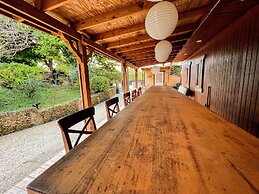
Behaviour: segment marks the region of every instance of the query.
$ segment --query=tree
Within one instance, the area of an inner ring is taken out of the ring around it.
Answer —
[[[101,76],[108,78],[110,80],[111,84],[117,83],[121,81],[122,81],[122,73],[116,69],[116,65],[117,66],[119,65],[115,62],[107,59],[107,58],[94,54],[91,58],[89,64],[90,64],[89,67],[90,77]]]
[[[170,70],[170,75],[172,75],[180,77],[181,76],[181,72],[182,70],[181,66],[175,66],[171,65]]]
[[[133,68],[128,68],[129,72],[129,80],[131,81],[135,81],[135,69]],[[141,71],[138,71],[138,79],[141,80],[142,80],[142,75]]]
[[[31,67],[27,65],[16,63],[0,63],[0,85],[6,88],[11,89],[15,89],[25,93],[27,96],[31,98],[35,93],[37,89],[40,85],[41,83],[42,77],[41,73],[44,72],[44,69],[37,67]]]
[[[9,57],[13,56],[18,52],[23,50],[31,46],[31,44],[35,43],[37,41],[37,37],[33,35],[33,30],[32,28],[25,25],[23,25],[10,18],[0,15],[0,59],[4,57]]]

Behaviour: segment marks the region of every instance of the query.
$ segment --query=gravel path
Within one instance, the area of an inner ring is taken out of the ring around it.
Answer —
[[[37,169],[44,163],[63,150],[63,143],[60,131],[56,121],[52,121],[41,125],[30,128],[17,132],[4,136],[0,137],[0,193],[2,193],[33,172]],[[95,106],[96,111],[95,120],[98,128],[107,121],[104,103],[101,103]],[[123,103],[122,95],[119,95],[120,101],[120,109],[124,108]]]

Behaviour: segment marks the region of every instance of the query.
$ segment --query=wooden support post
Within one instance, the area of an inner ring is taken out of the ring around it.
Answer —
[[[145,85],[145,73],[143,69],[142,70],[142,91],[144,89]]]
[[[127,67],[125,63],[123,63],[121,64],[123,76],[123,90],[125,94],[128,90],[129,89],[128,86],[127,71]]]
[[[80,90],[82,102],[82,109],[87,108],[92,106],[91,98],[90,83],[88,65],[88,59],[91,57],[92,53],[91,49],[89,53],[87,53],[87,48],[83,43],[82,45],[82,41],[77,41],[79,40],[74,41],[68,36],[64,34],[60,33],[57,35],[63,40],[64,40],[68,48],[72,54],[76,57],[78,65],[78,74],[80,85]],[[94,126],[93,121],[91,121],[87,128],[88,131],[91,131],[95,129]]]
[[[138,69],[135,69],[135,86],[137,90],[138,88]]]
[[[80,41],[76,40],[77,41],[74,41],[68,36],[64,34],[60,33],[59,32],[59,37],[63,40],[64,40],[68,48],[75,57],[76,57],[78,65],[78,69],[80,85],[80,89],[82,101],[83,108],[87,108],[91,106],[92,106],[91,99],[90,84],[89,77],[88,64],[88,60],[92,53],[91,51],[90,54],[87,54],[87,49],[85,45]]]

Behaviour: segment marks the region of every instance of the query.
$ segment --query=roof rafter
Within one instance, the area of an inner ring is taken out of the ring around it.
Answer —
[[[50,11],[57,8],[62,6],[72,1],[73,0],[43,0],[41,3],[41,9],[44,11]]]
[[[120,54],[123,54],[123,56],[136,56],[141,55],[147,53],[154,52],[154,48],[150,47],[152,48],[146,48],[132,51],[128,51]],[[178,46],[175,46],[174,45],[173,50],[178,50],[182,47]]]
[[[121,28],[111,31],[101,34],[96,35],[93,37],[95,41],[99,41],[101,43],[104,41],[108,41],[109,39],[118,37],[123,35],[130,34],[138,32],[145,31],[145,24],[143,23],[139,24],[136,24]],[[202,6],[202,7],[191,10],[185,12],[179,13],[179,21],[184,20],[188,18],[206,14],[209,10],[210,6]]]
[[[143,43],[145,41],[150,41],[154,40],[148,34],[144,34],[139,36],[126,39],[121,39],[123,40],[116,41],[106,44],[106,47],[109,49],[114,49],[127,46],[128,45]],[[190,24],[177,27],[172,35],[168,38],[166,38],[170,41],[175,41],[179,39],[178,36],[179,35],[186,33],[187,33],[196,29],[198,25],[198,23],[193,23],[195,24]],[[173,38],[173,37],[177,37],[178,38]],[[189,37],[187,39],[191,37],[189,35]],[[171,40],[168,39],[173,39]]]
[[[73,27],[74,26],[76,30],[83,30],[100,25],[102,25],[105,23],[112,21],[112,20],[121,19],[128,16],[138,14],[144,12],[148,12],[150,8],[154,5],[154,3],[142,0],[134,4],[128,5],[129,6],[119,8],[111,11],[110,12],[106,12],[102,14],[88,18],[84,19],[84,20],[73,23]],[[173,0],[167,0],[170,1],[175,1]]]

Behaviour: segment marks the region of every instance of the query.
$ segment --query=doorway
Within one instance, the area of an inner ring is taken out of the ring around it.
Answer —
[[[155,85],[158,86],[163,86],[164,84],[164,72],[160,72],[156,74],[155,75]]]

